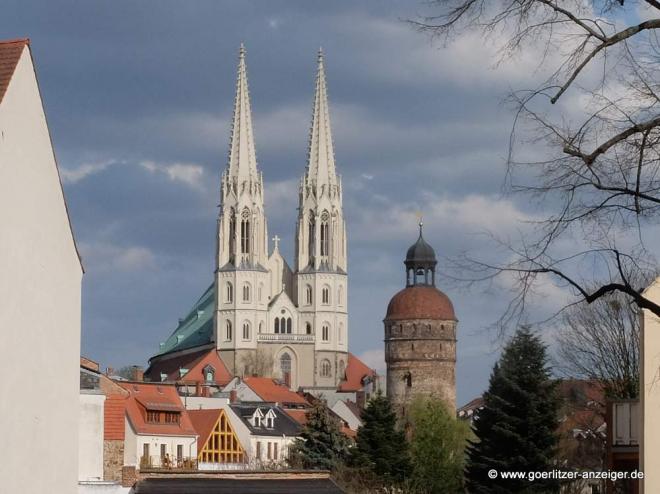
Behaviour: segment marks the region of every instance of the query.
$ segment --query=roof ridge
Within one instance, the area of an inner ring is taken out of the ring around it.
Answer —
[[[22,43],[30,45],[29,44],[31,43],[30,38],[24,37],[26,38],[17,38],[5,40],[0,40],[0,44],[15,44]]]

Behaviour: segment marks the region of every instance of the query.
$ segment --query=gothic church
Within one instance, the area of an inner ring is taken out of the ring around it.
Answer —
[[[337,389],[346,378],[348,362],[358,359],[348,353],[347,286],[347,250],[345,222],[342,207],[342,187],[340,178],[336,173],[325,79],[323,54],[319,50],[315,94],[306,168],[300,182],[294,265],[290,267],[279,251],[279,238],[275,236],[270,250],[264,196],[263,177],[257,166],[244,49],[241,45],[228,162],[222,175],[220,187],[221,203],[217,224],[216,268],[214,281],[168,339],[160,345],[159,353],[150,360],[151,369],[166,360],[185,360],[185,356],[206,349],[215,349],[230,374],[237,376],[260,374],[281,379],[293,389],[304,388]]]

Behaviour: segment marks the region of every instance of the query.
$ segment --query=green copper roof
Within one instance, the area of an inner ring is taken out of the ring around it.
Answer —
[[[176,329],[166,341],[160,345],[160,348],[156,356],[171,352],[183,350],[208,344],[213,341],[213,316],[215,309],[215,284],[212,284],[194,305],[187,315],[180,321]]]

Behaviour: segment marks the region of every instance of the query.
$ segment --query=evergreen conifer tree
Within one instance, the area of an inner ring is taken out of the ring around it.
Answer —
[[[356,444],[351,451],[351,464],[356,467],[366,468],[385,484],[394,484],[402,482],[408,474],[411,468],[406,439],[404,433],[396,427],[397,419],[387,398],[379,392],[376,396],[369,401],[361,416],[363,424],[358,430]]]
[[[346,459],[348,452],[348,438],[341,432],[339,420],[331,414],[324,400],[317,400],[307,414],[307,421],[299,437],[290,449],[290,462],[292,466],[308,469],[324,469],[331,470]]]
[[[474,424],[475,441],[469,441],[466,480],[468,490],[471,494],[539,492],[548,493],[558,492],[560,483],[556,480],[503,479],[500,472],[542,472],[552,470],[557,440],[558,410],[559,402],[556,391],[556,384],[550,377],[545,344],[527,328],[521,328],[515,333],[492,372],[488,390],[484,395],[484,407],[478,412]],[[489,470],[497,471],[497,478],[490,478]]]

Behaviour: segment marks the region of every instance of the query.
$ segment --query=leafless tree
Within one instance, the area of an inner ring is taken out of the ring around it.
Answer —
[[[501,262],[464,258],[461,267],[470,266],[472,283],[504,275],[515,280],[514,297],[500,323],[505,324],[520,318],[534,289],[547,277],[574,297],[569,303],[585,302],[590,304],[614,292],[622,293],[638,307],[660,315],[660,306],[645,296],[633,280],[647,278],[646,274],[655,271],[656,261],[645,240],[645,234],[659,223],[660,214],[660,0],[431,0],[434,15],[412,21],[421,31],[448,42],[466,30],[478,30],[488,37],[502,39],[501,57],[505,59],[533,49],[539,60],[537,87],[527,90],[515,90],[511,96],[515,111],[508,162],[507,191],[529,195],[539,211],[520,240],[500,239],[500,246],[506,249],[508,260]],[[534,160],[515,157],[528,154],[533,145]]]
[[[561,321],[562,328],[559,333],[557,351],[560,366],[570,377],[593,379],[602,383],[607,396],[620,399],[637,398],[639,391],[639,317],[638,310],[622,293],[610,293],[590,305],[580,304],[573,306],[562,314]]]
[[[251,376],[270,377],[272,376],[274,367],[273,356],[270,351],[263,349],[257,349],[257,350],[244,354],[242,358],[240,367],[243,371],[243,375],[247,377]]]

